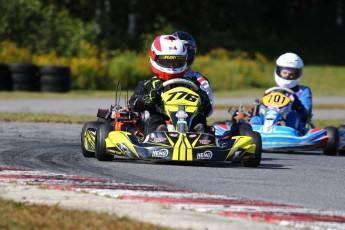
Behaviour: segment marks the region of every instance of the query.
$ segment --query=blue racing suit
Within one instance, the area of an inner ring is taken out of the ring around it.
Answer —
[[[286,117],[286,126],[291,127],[295,129],[301,133],[305,133],[305,129],[306,123],[311,116],[312,114],[312,93],[310,88],[306,86],[298,85],[291,89],[292,90],[296,93],[304,108],[300,111],[298,112],[294,110],[289,113]],[[261,125],[264,123],[264,119],[262,114],[258,115],[260,116],[253,116],[250,121],[250,124],[254,124]]]

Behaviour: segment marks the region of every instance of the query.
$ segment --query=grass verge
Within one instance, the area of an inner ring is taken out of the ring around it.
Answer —
[[[31,229],[77,229],[75,230],[84,229],[100,229],[104,230],[111,229],[136,230],[163,230],[169,228],[164,228],[122,217],[121,218],[113,215],[88,211],[72,210],[60,208],[56,205],[51,206],[45,205],[28,204],[24,203],[11,201],[0,198],[0,229],[24,229],[22,230]]]
[[[0,112],[0,121],[19,122],[34,122],[57,123],[78,124],[82,124],[88,121],[95,121],[97,117],[90,115],[67,115],[59,114],[39,113],[5,112]],[[321,119],[323,120],[313,120],[316,126],[319,127],[333,126],[337,127],[340,125],[345,124],[345,119],[333,120]],[[217,119],[212,117],[208,119],[208,124],[212,124],[214,122],[222,119]]]

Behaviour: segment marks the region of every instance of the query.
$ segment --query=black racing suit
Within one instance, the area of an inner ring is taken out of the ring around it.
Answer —
[[[158,111],[155,105],[162,103],[160,98],[156,103],[151,106],[147,106],[144,102],[144,96],[150,93],[154,89],[160,86],[164,82],[156,76],[155,75],[152,79],[140,81],[134,91],[134,93],[129,100],[129,104],[130,108],[137,112],[142,112],[146,110],[150,113],[150,116],[146,122],[144,128],[144,134],[145,136],[150,133],[155,131],[159,125],[165,125],[166,123],[165,121],[169,119],[166,115],[163,114]],[[200,89],[198,92],[201,98],[202,104],[199,110],[199,114],[194,118],[192,122],[190,131],[194,131],[194,127],[198,124],[202,124],[206,129],[206,118],[205,114],[208,114],[212,108],[206,92]],[[190,80],[200,87],[200,83],[196,79],[188,78]]]

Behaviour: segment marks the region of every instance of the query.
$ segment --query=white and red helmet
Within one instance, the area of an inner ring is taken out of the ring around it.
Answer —
[[[152,70],[160,79],[166,81],[175,78],[179,78],[183,76],[187,70],[186,68],[187,66],[187,50],[182,41],[178,38],[172,35],[161,35],[156,37],[152,44],[150,52],[150,61]]]

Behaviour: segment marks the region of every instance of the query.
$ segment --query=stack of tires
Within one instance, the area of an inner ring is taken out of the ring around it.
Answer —
[[[11,76],[11,73],[9,68],[8,65],[2,64],[0,62],[0,91],[9,91],[13,90],[13,84]]]
[[[61,66],[50,66],[46,65],[48,66],[41,66],[40,69],[40,81],[41,91],[46,92],[66,92],[70,91],[70,69],[69,67]]]
[[[54,92],[66,92],[70,91],[70,68],[66,66],[56,66],[48,65],[39,67],[35,65],[31,64],[0,64],[0,91],[9,91],[13,90],[18,91],[31,91]]]
[[[10,64],[9,67],[12,76],[13,90],[22,91],[39,91],[40,85],[39,78],[40,80],[39,71],[39,70],[37,66],[32,64]]]

